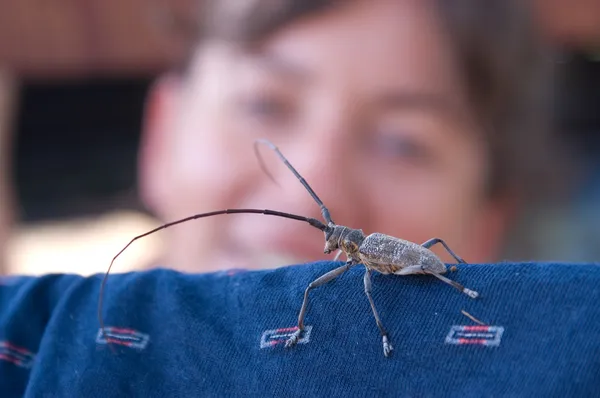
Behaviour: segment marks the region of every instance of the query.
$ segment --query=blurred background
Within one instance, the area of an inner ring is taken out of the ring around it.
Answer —
[[[193,5],[193,0],[166,0],[150,2],[139,0],[104,1],[100,0],[2,0],[0,23],[0,248],[3,252],[0,273],[38,274],[52,272],[70,272],[88,274],[105,271],[112,257],[134,236],[155,227],[158,223],[139,202],[137,187],[137,154],[146,93],[154,78],[173,65],[181,56],[184,43],[168,26],[173,15],[185,15]],[[528,211],[527,217],[514,233],[505,258],[595,262],[600,261],[600,0],[540,0],[535,2],[537,21],[546,39],[554,48],[557,69],[554,128],[566,150],[572,154],[576,176],[571,192],[559,203],[542,201]],[[160,252],[163,242],[159,234],[134,244],[119,262],[118,272],[135,269],[148,262]]]

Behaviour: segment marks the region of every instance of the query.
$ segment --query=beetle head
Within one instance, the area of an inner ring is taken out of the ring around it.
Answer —
[[[343,226],[330,224],[325,231],[325,238],[326,242],[325,246],[324,253],[328,254],[337,249],[342,249],[348,256],[353,257],[358,253],[360,245],[361,245],[365,237],[362,230],[353,229]]]
[[[345,227],[337,225],[330,223],[324,231],[325,235],[325,242],[326,240],[324,251],[325,254],[329,254],[333,251],[339,248],[339,240],[342,231]]]

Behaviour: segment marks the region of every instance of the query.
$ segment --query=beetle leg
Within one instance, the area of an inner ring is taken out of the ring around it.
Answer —
[[[424,274],[428,274],[432,275],[462,292],[473,298],[478,298],[478,293],[470,289],[466,288],[461,284],[446,277],[434,271],[428,270],[425,266],[421,265],[412,265],[404,268],[394,273],[396,275],[403,275]]]
[[[388,338],[388,334],[383,325],[380,319],[373,300],[371,294],[372,289],[371,276],[371,271],[367,268],[364,275],[364,286],[365,292],[369,301],[378,327],[382,336],[384,356],[388,357],[393,349],[392,345],[389,342]]]
[[[463,293],[474,299],[478,297],[479,293],[473,290],[467,288],[455,281],[451,280],[444,276],[436,272],[427,269],[423,266],[420,266],[424,272],[432,275],[444,282],[454,287]]]
[[[289,347],[295,345],[298,341],[301,334],[304,329],[304,319],[308,302],[308,294],[310,290],[325,284],[339,276],[350,269],[351,267],[355,265],[352,260],[348,260],[345,265],[334,269],[328,272],[310,283],[305,290],[304,297],[298,320],[298,328],[290,338],[286,342],[285,347]]]
[[[426,273],[421,265],[415,265],[411,266],[408,266],[401,269],[393,273],[396,275],[405,275],[420,274],[424,274]]]
[[[466,262],[452,251],[449,247],[442,239],[438,238],[434,238],[425,242],[420,246],[422,246],[428,249],[432,247],[434,245],[438,243],[441,243],[445,248],[455,259],[458,263],[466,263]]]
[[[339,261],[338,260],[343,252],[340,248],[337,253],[333,260],[333,262]]]

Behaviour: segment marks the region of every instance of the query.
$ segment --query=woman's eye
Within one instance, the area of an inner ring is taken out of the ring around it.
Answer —
[[[390,134],[382,134],[376,137],[374,143],[376,152],[379,156],[392,157],[399,160],[407,160],[415,162],[420,161],[427,161],[430,155],[426,146],[415,139],[398,133],[394,134],[388,133]]]
[[[285,102],[275,98],[263,96],[259,96],[242,100],[241,105],[243,111],[250,116],[254,117],[272,119],[280,119],[286,116],[289,112],[289,108]]]

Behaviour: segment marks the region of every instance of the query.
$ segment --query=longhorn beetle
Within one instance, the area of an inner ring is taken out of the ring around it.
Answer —
[[[257,149],[258,144],[264,144],[274,151],[305,188],[320,207],[321,213],[326,225],[317,219],[266,209],[228,209],[198,214],[165,224],[133,238],[112,260],[101,284],[98,308],[98,317],[102,332],[105,337],[102,310],[103,293],[108,275],[116,258],[126,250],[134,241],[169,227],[189,221],[201,218],[224,214],[254,213],[282,217],[306,222],[323,232],[325,236],[324,254],[329,254],[337,249],[336,261],[343,252],[348,259],[345,264],[326,273],[310,283],[305,290],[302,305],[298,317],[297,331],[286,341],[285,348],[295,346],[304,330],[304,320],[308,303],[308,295],[311,290],[332,280],[349,270],[353,266],[363,264],[366,268],[364,276],[364,289],[382,338],[384,355],[388,357],[393,349],[389,341],[388,334],[380,319],[371,295],[372,288],[371,279],[372,270],[384,274],[408,275],[415,274],[429,274],[452,286],[474,299],[479,296],[478,292],[469,289],[441,275],[447,271],[444,262],[429,249],[434,245],[440,243],[460,263],[466,263],[463,259],[456,255],[442,239],[432,238],[421,245],[380,233],[375,233],[365,236],[362,230],[335,224],[328,209],[310,186],[275,145],[266,139],[255,140],[255,151],[261,166],[268,176],[273,179],[266,169]]]
[[[304,298],[298,318],[298,328],[286,342],[285,346],[290,347],[296,344],[304,328],[304,321],[308,300],[308,295],[311,290],[334,279],[358,264],[363,264],[366,268],[364,276],[364,289],[382,337],[384,354],[387,358],[393,349],[389,341],[388,334],[381,321],[372,298],[371,272],[376,271],[383,274],[407,275],[414,274],[430,274],[475,299],[479,294],[475,291],[466,288],[460,284],[447,278],[441,274],[446,272],[446,265],[429,248],[440,242],[450,254],[460,263],[466,263],[463,259],[456,255],[442,239],[434,238],[425,242],[421,245],[380,233],[375,233],[365,236],[362,230],[335,224],[331,217],[328,209],[306,181],[296,170],[276,146],[268,140],[263,139],[255,141],[255,151],[258,156],[257,145],[263,143],[273,150],[306,189],[320,207],[322,216],[327,224],[323,230],[325,237],[325,244],[324,253],[329,254],[335,250],[339,250],[336,259],[343,252],[348,259],[344,265],[328,272],[310,283],[304,293]],[[266,172],[264,165],[261,160],[261,165]]]

